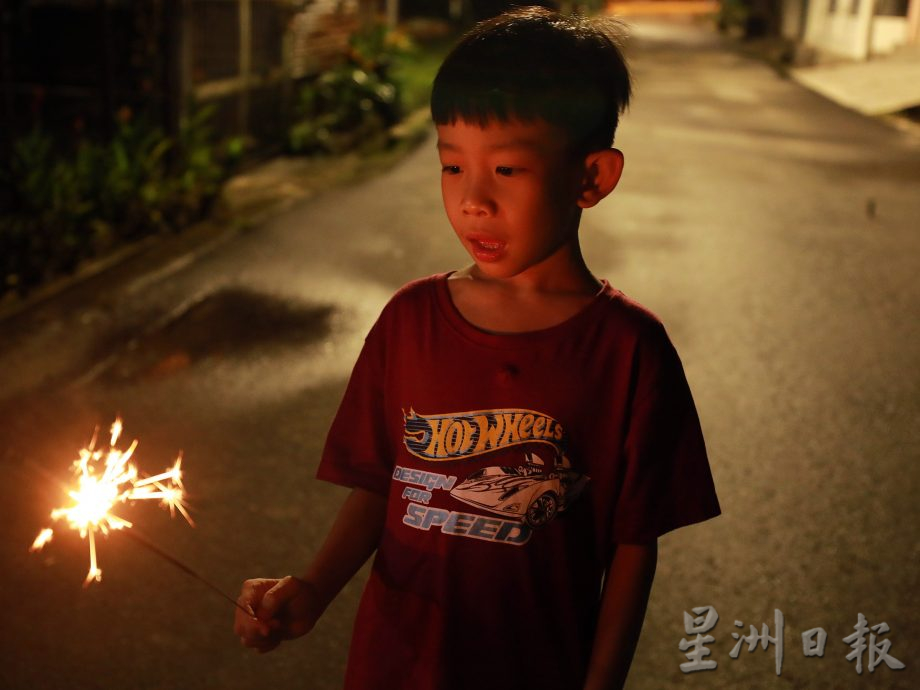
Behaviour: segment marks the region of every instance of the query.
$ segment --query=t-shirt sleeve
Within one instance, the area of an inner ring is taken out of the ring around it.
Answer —
[[[710,469],[699,419],[680,360],[663,327],[656,323],[639,341],[634,362],[635,390],[625,442],[625,468],[616,506],[612,536],[616,543],[646,543],[671,530],[717,516],[721,513]]]
[[[393,463],[393,449],[388,437],[385,397],[386,349],[381,317],[368,334],[353,370],[338,410],[328,433],[316,478],[353,488],[361,488],[387,496]]]

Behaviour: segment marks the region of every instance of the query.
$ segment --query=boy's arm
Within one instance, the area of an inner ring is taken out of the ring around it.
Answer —
[[[324,610],[346,584],[377,549],[382,533],[386,515],[387,499],[382,495],[360,488],[354,488],[346,499],[322,546],[310,565],[303,579],[313,587]]]
[[[244,582],[239,603],[255,612],[256,618],[249,617],[237,609],[234,629],[244,645],[262,652],[273,650],[283,640],[301,636],[309,631],[332,600],[377,548],[385,520],[387,499],[381,495],[355,487],[345,500],[321,548],[314,558],[303,578],[287,577],[280,579],[252,579]]]
[[[602,597],[600,613],[584,690],[619,690],[624,685],[640,633],[657,563],[657,542],[639,545],[617,544],[606,575]]]

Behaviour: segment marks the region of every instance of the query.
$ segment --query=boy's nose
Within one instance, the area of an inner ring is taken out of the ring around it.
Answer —
[[[472,184],[467,187],[462,200],[461,207],[464,214],[474,216],[487,216],[494,215],[495,211],[495,204],[491,197],[481,185]]]

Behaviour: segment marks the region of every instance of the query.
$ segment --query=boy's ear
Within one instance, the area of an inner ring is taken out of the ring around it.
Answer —
[[[584,163],[584,176],[577,201],[577,205],[582,208],[589,208],[595,205],[613,191],[619,181],[624,163],[624,158],[622,152],[616,149],[611,148],[592,152],[586,156]]]

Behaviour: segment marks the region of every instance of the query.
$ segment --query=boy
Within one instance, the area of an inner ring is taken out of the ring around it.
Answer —
[[[678,358],[656,317],[589,272],[578,246],[579,215],[613,191],[624,159],[611,145],[618,118],[630,98],[629,77],[622,55],[602,23],[526,7],[477,25],[447,57],[436,78],[431,102],[442,166],[442,194],[450,223],[474,262],[464,269],[411,282],[392,298],[368,335],[326,442],[317,477],[353,488],[305,577],[246,581],[239,601],[257,616],[237,615],[235,630],[245,645],[263,652],[309,631],[324,609],[372,553],[377,553],[356,619],[344,686],[354,690],[591,689],[622,687],[639,634],[657,560],[657,536],[719,513],[696,411]]]

